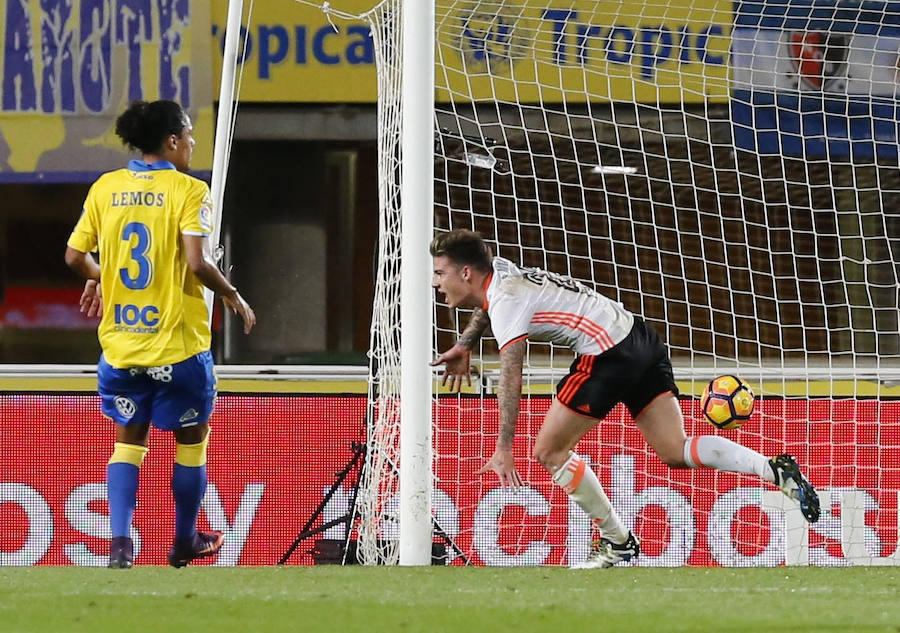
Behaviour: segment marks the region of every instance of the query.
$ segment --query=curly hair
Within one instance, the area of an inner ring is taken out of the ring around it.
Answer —
[[[115,132],[126,146],[146,154],[155,153],[161,149],[166,138],[171,135],[180,136],[185,126],[185,114],[181,106],[173,101],[159,100],[153,102],[135,101],[116,120]]]

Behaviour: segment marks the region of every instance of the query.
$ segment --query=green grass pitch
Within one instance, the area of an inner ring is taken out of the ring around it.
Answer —
[[[900,568],[770,568],[762,569],[682,568],[674,569],[618,568],[607,570],[575,571],[559,568],[377,568],[322,566],[317,567],[189,568],[138,567],[131,570],[65,567],[0,568],[0,631],[25,633],[236,632],[430,632],[489,633],[574,632],[683,632],[722,633],[877,632],[900,633]]]

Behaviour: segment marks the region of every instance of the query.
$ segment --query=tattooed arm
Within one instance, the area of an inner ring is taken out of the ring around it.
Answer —
[[[488,462],[477,472],[481,474],[491,471],[496,473],[502,486],[517,488],[523,485],[521,478],[515,467],[512,449],[516,423],[519,412],[522,388],[522,374],[526,343],[524,339],[508,345],[500,351],[500,376],[498,388],[498,403],[500,411],[500,429],[494,454]]]
[[[442,385],[449,385],[450,391],[459,391],[462,387],[463,379],[469,387],[471,383],[469,368],[471,352],[478,344],[489,323],[489,318],[487,312],[480,308],[476,308],[473,312],[471,317],[458,342],[432,362],[432,367],[445,363],[445,368],[442,379]]]
[[[470,351],[474,350],[486,329],[489,323],[488,313],[481,308],[476,308],[473,312],[467,325],[459,339],[458,344],[464,346]]]

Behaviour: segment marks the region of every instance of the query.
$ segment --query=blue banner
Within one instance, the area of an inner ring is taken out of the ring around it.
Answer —
[[[731,106],[735,143],[738,148],[756,151],[762,154],[782,154],[792,156],[825,156],[863,159],[875,157],[894,158],[898,157],[898,126],[900,122],[900,106],[895,102],[861,98],[827,99],[820,96],[784,93],[740,91],[734,94]]]
[[[863,159],[897,157],[900,83],[900,2],[849,2],[830,0],[744,0],[735,3],[735,27],[732,34],[732,90],[731,109],[736,146],[761,153],[797,156],[825,156]]]

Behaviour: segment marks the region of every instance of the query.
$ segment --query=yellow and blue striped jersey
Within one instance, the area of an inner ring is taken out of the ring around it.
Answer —
[[[154,366],[177,363],[210,348],[210,333],[202,283],[188,269],[181,234],[208,235],[212,232],[212,204],[208,186],[202,181],[177,171],[171,163],[164,161],[150,164],[133,159],[126,168],[102,174],[89,190],[82,213],[68,241],[69,246],[81,252],[99,251],[104,312],[97,332],[106,362],[117,368]]]

